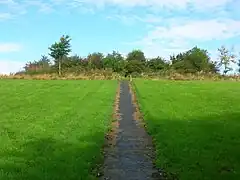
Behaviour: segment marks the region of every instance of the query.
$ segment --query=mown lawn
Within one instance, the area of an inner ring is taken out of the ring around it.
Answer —
[[[104,134],[107,130],[110,122],[117,82],[113,81],[40,81],[14,80],[0,80],[0,180],[47,180],[59,180],[94,179],[90,172],[96,163],[101,162],[101,148],[104,142]]]
[[[136,80],[135,84],[141,109],[144,115],[148,131],[153,137],[155,141],[157,153],[157,158],[156,162],[158,167],[164,168],[171,176],[181,180],[240,180],[240,82],[202,82],[198,81],[192,82],[184,82]]]

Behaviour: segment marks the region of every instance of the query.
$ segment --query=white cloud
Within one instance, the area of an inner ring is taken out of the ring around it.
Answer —
[[[71,0],[73,1],[65,0],[35,0],[37,1],[26,0],[22,1],[25,3],[17,3],[17,0],[0,0],[0,5],[4,4],[9,6],[23,10],[29,7],[37,7],[38,10],[42,12],[51,12],[59,7],[64,7],[64,10],[77,9],[82,12],[93,13],[96,8],[103,8],[110,5],[107,18],[120,20],[126,24],[130,25],[136,22],[140,22],[141,23],[150,29],[146,34],[135,42],[125,43],[127,44],[137,46],[145,51],[149,55],[154,55],[163,53],[167,54],[181,51],[189,49],[194,43],[215,40],[226,40],[230,38],[240,36],[240,21],[230,19],[226,19],[226,12],[225,7],[230,4],[236,4],[237,0],[158,0]],[[184,10],[181,12],[188,13],[187,17],[183,18],[176,15],[173,13],[180,10]],[[128,9],[133,9],[136,7],[143,7],[140,15]],[[213,13],[219,15],[218,19],[206,19],[210,11],[213,18]],[[204,15],[205,20],[201,20],[202,16],[198,16],[198,19],[192,20],[196,12],[203,13],[199,15]],[[118,11],[120,8],[124,12],[112,14],[113,10],[112,6],[117,7]],[[2,46],[2,48],[0,43],[0,52],[9,51],[9,46]],[[163,16],[166,9],[167,13],[167,17]],[[167,18],[169,14],[172,18]],[[192,12],[191,16],[188,15]],[[161,16],[158,15],[162,12]]]
[[[23,47],[19,44],[13,43],[0,43],[0,51],[1,53],[12,52],[20,51],[22,48]]]
[[[24,69],[23,68],[25,64],[26,63],[16,61],[6,60],[0,60],[0,74],[6,74],[15,73],[20,71]]]
[[[151,9],[160,12],[167,9],[174,10],[178,9],[182,10],[191,9],[195,11],[199,10],[209,12],[210,9],[212,13],[215,9],[222,10],[227,4],[235,2],[235,0],[210,0],[212,1],[206,0],[71,0],[73,1],[65,0],[34,0],[36,1],[29,0],[25,0],[20,2],[16,0],[0,0],[0,4],[7,6],[16,13],[19,14],[18,12],[26,13],[27,9],[33,6],[38,8],[38,11],[43,12],[47,12],[47,13],[55,11],[59,6],[64,7],[64,10],[68,11],[71,9],[77,9],[81,12],[86,13],[93,13],[95,8],[99,9],[103,8],[107,6],[111,6],[122,7],[123,9],[128,8],[142,7]]]
[[[134,14],[126,15],[128,14],[117,14],[115,15],[111,15],[106,17],[109,19],[116,20],[120,20],[122,22],[127,25],[132,25],[137,22],[147,23],[150,24],[154,24],[158,23],[163,22],[163,18],[160,17],[152,14],[147,14],[143,16],[141,16]]]
[[[26,3],[20,2],[22,3],[15,1],[17,0],[0,0],[0,6],[3,7],[6,12],[5,14],[8,14],[9,18],[7,19],[12,19],[18,16],[26,13],[25,4]]]
[[[165,21],[170,23],[164,26],[157,25],[147,32],[147,34],[142,38],[134,42],[126,43],[126,44],[140,47],[149,56],[155,56],[161,54],[165,55],[179,52],[187,50],[201,42],[206,42],[214,40],[218,40],[223,41],[235,37],[240,36],[240,21],[229,19],[222,19],[200,20],[195,21],[183,19],[178,18],[173,21],[166,19]]]
[[[212,1],[206,0],[97,0],[99,1],[91,0],[75,0],[76,3],[92,3],[99,6],[99,5],[103,6],[110,5],[115,5],[133,7],[139,6],[146,7],[161,7],[174,9],[175,8],[186,8],[190,6],[192,6],[196,8],[202,7],[206,8],[210,8],[222,6],[230,2],[235,1],[233,0],[210,0]]]
[[[11,5],[15,3],[15,1],[13,0],[1,0],[0,3],[1,4]]]
[[[185,9],[191,7],[195,9],[197,9],[216,8],[224,6],[229,3],[234,2],[234,0],[210,0],[212,1],[206,0],[96,0],[71,0],[73,1],[65,0],[35,0],[37,1],[26,0],[20,3],[17,2],[19,1],[13,0],[0,0],[0,4],[3,4],[14,7],[19,6],[38,6],[40,9],[51,8],[54,6],[59,6],[63,5],[64,6],[68,5],[74,8],[77,8],[90,5],[90,6],[94,6],[100,8],[102,8],[106,6],[110,6],[131,7],[143,7],[158,8],[162,8],[177,9],[175,8]]]
[[[0,13],[0,21],[5,20],[11,19],[12,18],[12,14],[8,13]]]
[[[163,26],[159,26],[155,27],[155,29],[149,32],[146,38],[151,40],[158,39],[176,39],[190,40],[205,41],[217,39],[226,39],[240,35],[240,30],[239,32],[240,25],[240,21],[228,19],[224,19],[220,20],[216,19],[211,19],[213,20],[200,20],[184,22],[180,25],[176,24],[170,24],[169,27]]]
[[[109,4],[128,7],[135,7],[140,6],[148,8],[148,14],[144,13],[140,15],[130,11],[126,13],[116,13],[117,15],[108,16],[109,19],[115,19],[128,25],[132,25],[135,23],[141,23],[148,29],[147,33],[133,42],[128,42],[122,43],[133,47],[141,48],[149,57],[160,55],[167,57],[171,54],[185,51],[200,43],[215,40],[224,41],[240,35],[240,21],[227,18],[229,14],[225,9],[227,5],[236,3],[236,0],[211,0],[213,1],[205,0],[131,0],[133,1],[125,0],[101,0],[100,2],[105,5],[109,5]],[[214,14],[205,14],[210,12],[214,12]],[[88,1],[92,3],[92,0]],[[185,13],[179,13],[180,11]],[[219,17],[216,20],[215,17]],[[196,15],[196,13],[201,13]]]
[[[25,6],[26,8],[30,6],[32,6],[37,7],[39,12],[49,13],[54,11],[54,9],[50,3],[46,3],[43,1],[38,1],[40,0],[36,1],[33,1],[29,0],[25,2]]]

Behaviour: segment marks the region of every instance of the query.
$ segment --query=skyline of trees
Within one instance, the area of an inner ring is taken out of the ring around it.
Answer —
[[[29,74],[46,73],[58,73],[60,77],[63,73],[76,73],[76,74],[92,70],[108,70],[125,75],[136,74],[140,74],[146,72],[175,72],[184,74],[185,73],[220,73],[222,69],[224,75],[233,70],[232,64],[238,65],[238,71],[240,74],[240,60],[235,53],[234,55],[232,48],[231,51],[224,46],[218,47],[219,57],[218,61],[212,60],[207,50],[206,49],[202,49],[196,46],[189,50],[175,55],[170,55],[168,60],[160,56],[152,58],[146,57],[143,51],[136,49],[128,53],[126,57],[115,50],[105,55],[100,52],[89,53],[85,58],[77,54],[70,56],[68,55],[71,51],[71,38],[67,35],[63,35],[58,42],[53,43],[49,48],[49,57],[44,55],[37,61],[28,62],[21,73]]]

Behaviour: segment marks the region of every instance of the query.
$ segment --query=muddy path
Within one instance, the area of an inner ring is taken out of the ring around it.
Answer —
[[[99,179],[106,180],[134,180],[161,179],[159,172],[155,167],[154,169],[153,160],[154,156],[153,147],[151,139],[143,127],[139,125],[138,121],[135,117],[136,111],[132,98],[132,94],[127,80],[120,83],[120,94],[118,107],[119,115],[117,126],[115,132],[115,142],[113,146],[108,146],[105,150],[105,160],[103,170],[103,176]]]

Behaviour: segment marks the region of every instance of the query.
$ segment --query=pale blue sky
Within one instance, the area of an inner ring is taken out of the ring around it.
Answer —
[[[72,38],[72,54],[76,53],[85,57],[88,53],[98,51],[106,53],[116,50],[124,54],[136,48],[143,50],[148,57],[160,55],[160,56],[167,57],[171,54],[186,50],[196,45],[202,48],[208,49],[214,59],[216,59],[216,49],[222,45],[229,47],[234,46],[236,51],[240,52],[240,15],[239,10],[240,4],[240,0],[131,0],[29,0],[0,0],[0,73],[6,73],[18,71],[27,61],[31,61],[39,59],[43,55],[48,54],[48,48],[53,42],[57,41],[62,34],[69,34]]]

